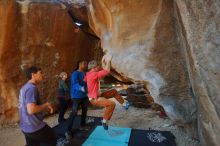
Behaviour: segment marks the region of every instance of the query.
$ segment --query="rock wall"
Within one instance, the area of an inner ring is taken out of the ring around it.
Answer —
[[[219,119],[220,108],[219,104],[220,100],[219,94],[220,88],[220,76],[219,72],[220,68],[220,26],[220,1],[216,0],[207,1],[203,0],[199,1],[181,0],[138,0],[134,1],[130,0],[125,1],[93,0],[89,0],[88,4],[90,25],[93,30],[101,39],[102,47],[106,54],[113,55],[112,65],[115,70],[126,78],[135,81],[145,81],[145,82],[155,101],[163,106],[169,117],[181,124],[195,137],[197,136],[197,120],[198,122],[198,131],[201,142],[201,145],[220,145],[218,133],[220,132]]]
[[[220,0],[214,0],[207,1],[203,0],[198,1],[182,0],[130,0],[122,1],[116,0],[112,1],[108,0],[59,0],[69,4],[79,5],[70,10],[74,11],[79,10],[75,15],[87,24],[87,18],[85,14],[88,10],[89,23],[90,27],[101,40],[101,45],[105,53],[113,56],[112,65],[116,76],[124,81],[139,81],[144,82],[156,102],[163,106],[168,116],[182,126],[196,138],[197,126],[198,120],[198,129],[201,145],[219,145],[220,142],[218,134],[220,131],[219,120],[220,106],[220,95],[218,94],[220,90],[220,26]],[[46,0],[1,0],[0,5],[0,107],[0,121],[6,123],[18,120],[17,107],[17,102],[18,90],[25,81],[23,71],[28,65],[35,64],[41,66],[45,74],[45,81],[41,84],[40,88],[42,95],[48,97],[49,100],[55,103],[57,77],[58,73],[64,69],[69,73],[73,70],[78,59],[90,59],[96,57],[100,60],[99,45],[98,40],[93,37],[93,33],[88,27],[84,30],[92,35],[87,35],[75,27],[67,12],[66,6],[56,1]],[[79,6],[83,7],[87,6],[87,11]]]
[[[198,110],[198,128],[201,145],[208,146],[215,146],[219,145],[220,141],[219,137],[220,129],[219,122],[220,124],[220,93],[219,95],[220,87],[220,22],[220,1],[216,0],[207,1],[203,0],[199,1],[181,0],[176,0],[175,5],[176,7],[177,17],[179,21],[178,28],[179,26],[179,34],[182,47],[184,51],[191,84],[196,98]]]
[[[41,96],[47,98],[42,100],[50,101],[55,105],[56,103],[56,91],[58,78],[57,75],[64,70],[70,74],[76,67],[76,62],[80,59],[89,60],[96,57],[97,53],[96,53],[99,48],[99,41],[91,36],[88,36],[75,26],[68,14],[65,6],[60,4],[60,3],[48,1],[31,1],[27,0],[23,1],[5,0],[0,1],[0,69],[0,123],[9,123],[18,121],[18,114],[17,110],[18,96],[19,89],[26,80],[24,76],[23,71],[29,66],[34,64],[40,66],[43,70],[45,76],[44,81],[40,86]]]
[[[195,102],[192,96],[185,59],[181,49],[182,49],[178,39],[177,40],[176,24],[174,12],[173,1],[171,0],[139,0],[135,1],[129,0],[122,2],[118,1],[98,0],[90,0],[88,5],[89,11],[90,25],[93,30],[101,39],[102,47],[106,53],[113,55],[112,64],[113,67],[117,72],[134,81],[145,81],[145,82],[155,101],[163,106],[169,117],[180,124],[185,124],[192,123],[196,118],[196,111]]]

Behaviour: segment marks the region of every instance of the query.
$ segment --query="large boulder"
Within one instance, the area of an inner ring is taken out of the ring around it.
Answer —
[[[116,0],[112,1],[106,0],[59,0],[71,5],[70,13],[87,25],[88,21],[90,26],[93,31],[86,25],[85,31],[87,35],[75,27],[68,14],[65,6],[56,1],[46,0],[19,0],[16,2],[13,0],[4,0],[0,2],[0,77],[0,115],[1,121],[17,121],[17,100],[18,90],[25,81],[22,73],[25,68],[33,63],[41,66],[46,74],[46,79],[40,89],[45,96],[54,97],[56,93],[56,75],[63,69],[70,73],[75,65],[76,60],[94,56],[98,56],[99,61],[101,53],[98,52],[99,46],[94,36],[94,32],[101,40],[101,44],[104,52],[108,55],[112,55],[112,66],[114,69],[114,76],[125,82],[134,81],[139,81],[145,84],[156,102],[162,105],[168,116],[179,124],[183,125],[194,136],[196,136],[198,120],[198,129],[201,145],[219,145],[220,141],[218,134],[220,131],[219,120],[220,106],[220,59],[219,55],[220,37],[220,0],[214,0],[207,1],[175,0],[130,0],[122,1]]]
[[[182,0],[138,0],[134,1],[130,0],[125,1],[89,0],[88,4],[90,25],[93,30],[101,39],[101,44],[104,52],[113,56],[112,65],[115,70],[124,77],[134,81],[144,81],[155,101],[163,106],[168,116],[175,121],[182,124],[196,136],[197,127],[196,118],[198,118],[198,131],[201,142],[201,145],[219,145],[220,141],[218,134],[220,131],[219,120],[220,106],[220,59],[219,55],[220,29],[220,1],[216,0],[208,1],[202,0],[198,1]]]
[[[185,124],[192,123],[196,118],[196,108],[194,99],[193,99],[185,60],[183,52],[177,36],[175,16],[173,4],[173,1],[169,0],[141,0],[133,1],[129,0],[121,2],[117,1],[99,0],[90,0],[88,4],[90,25],[93,30],[101,39],[101,44],[104,52],[113,56],[112,61],[112,67],[119,73],[125,77],[133,81],[144,81],[155,101],[163,106],[169,117],[180,124]]]
[[[194,95],[197,102],[198,114],[198,128],[201,144],[205,146],[216,146],[220,144],[220,140],[219,136],[220,130],[220,118],[219,120],[220,114],[220,56],[220,0],[213,0],[209,1],[203,0],[198,1],[182,0],[176,0],[175,6],[176,8],[176,13],[178,20],[178,28],[180,41],[182,45],[187,63],[187,67]]]
[[[56,101],[58,74],[64,70],[70,74],[76,66],[76,62],[80,59],[90,60],[95,58],[97,55],[96,51],[99,50],[99,40],[91,36],[89,36],[76,27],[68,13],[66,7],[59,3],[48,0],[37,1],[21,0],[23,1],[4,0],[0,2],[0,69],[0,123],[9,123],[17,121],[19,119],[17,110],[18,98],[18,93],[20,88],[26,81],[23,72],[29,65],[37,65],[42,68],[45,76],[44,81],[40,86],[41,96],[48,98],[42,100],[47,100],[51,102],[55,105]]]

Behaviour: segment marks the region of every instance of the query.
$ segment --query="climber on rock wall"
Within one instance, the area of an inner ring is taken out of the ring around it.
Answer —
[[[105,110],[102,122],[103,128],[106,130],[108,130],[108,122],[111,118],[114,111],[115,106],[115,102],[108,99],[113,97],[126,109],[130,108],[129,107],[129,103],[125,100],[122,97],[115,89],[112,89],[108,91],[106,91],[102,93],[100,91],[100,82],[99,80],[103,78],[109,74],[110,73],[111,61],[112,56],[107,56],[105,55],[102,60],[102,63],[103,69],[99,66],[95,60],[89,62],[88,67],[90,70],[86,75],[84,79],[87,83],[88,90],[88,94],[89,100],[91,103],[93,105],[101,107],[105,107]]]

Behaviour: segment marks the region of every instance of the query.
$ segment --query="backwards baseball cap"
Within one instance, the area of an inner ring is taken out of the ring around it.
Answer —
[[[93,68],[97,67],[98,64],[97,63],[95,60],[93,60],[88,63],[88,68],[89,70]]]

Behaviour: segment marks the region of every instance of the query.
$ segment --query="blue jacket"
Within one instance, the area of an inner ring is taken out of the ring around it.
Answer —
[[[85,73],[83,72],[81,72],[77,70],[73,72],[71,76],[70,92],[71,99],[72,98],[83,98],[87,97],[87,86],[86,82],[83,81],[84,77],[85,77]],[[83,86],[86,92],[82,92],[82,88]]]

